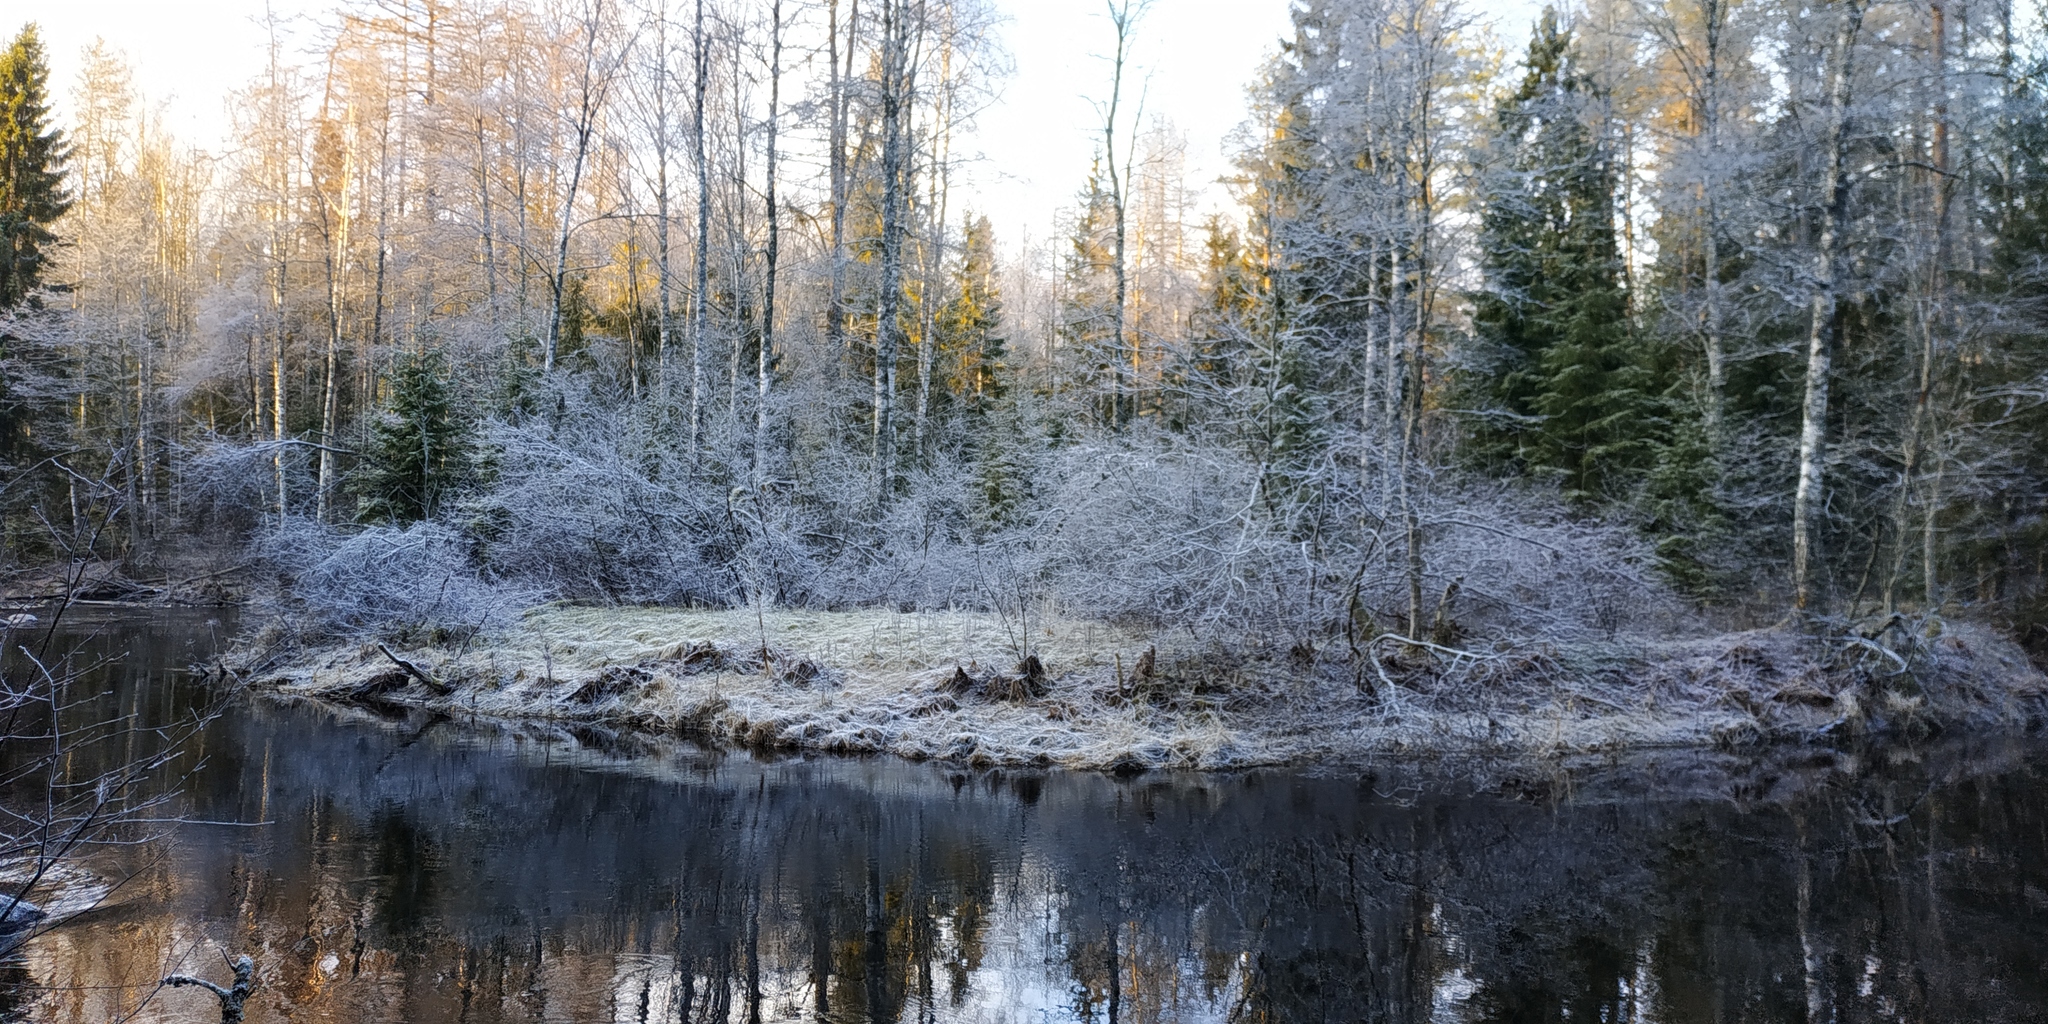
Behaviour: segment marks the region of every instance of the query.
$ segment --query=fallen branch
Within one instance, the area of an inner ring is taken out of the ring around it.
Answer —
[[[1897,653],[1872,640],[1853,635],[1837,637],[1835,641],[1847,647],[1862,648],[1876,653],[1888,659],[1898,667],[1893,676],[1908,674],[1911,670],[1909,663]]]
[[[413,663],[397,656],[385,645],[380,643],[377,648],[390,660],[405,672],[418,680],[438,695],[445,696],[452,692],[451,688],[437,680]]]
[[[1365,649],[1369,650],[1383,641],[1391,640],[1400,644],[1427,649],[1456,658],[1465,658],[1477,661],[1495,660],[1502,656],[1497,654],[1468,651],[1437,644],[1396,633],[1383,633],[1367,642]]]

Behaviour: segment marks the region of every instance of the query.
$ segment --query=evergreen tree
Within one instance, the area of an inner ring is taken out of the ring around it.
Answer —
[[[983,528],[1010,524],[1029,493],[1029,478],[1024,421],[1013,393],[1007,340],[1002,330],[1002,302],[996,279],[995,247],[991,225],[986,217],[971,217],[966,222],[959,265],[955,271],[950,297],[937,317],[940,350],[947,367],[947,391],[956,398],[962,415],[961,425],[974,473],[974,507],[977,520]]]
[[[437,351],[430,351],[401,360],[391,376],[389,406],[373,427],[372,438],[351,481],[358,496],[358,520],[407,524],[434,517],[440,511],[448,494],[470,478],[474,454],[469,422],[457,413],[445,358]]]
[[[1064,258],[1059,332],[1061,344],[1070,352],[1094,398],[1098,423],[1111,423],[1120,348],[1114,335],[1115,305],[1112,244],[1109,237],[1115,212],[1108,193],[1101,185],[1099,174],[1091,173],[1082,195],[1081,214],[1072,230],[1069,249]]]
[[[2017,78],[2006,101],[2001,136],[1996,142],[2004,165],[2004,174],[1987,176],[1990,206],[1997,213],[1993,222],[1990,266],[1977,284],[1983,292],[2020,298],[2033,316],[2026,319],[2029,327],[2038,325],[2042,299],[2048,299],[2048,57],[2042,57]]]
[[[1268,270],[1276,264],[1280,226],[1270,212],[1255,219],[1254,243],[1239,255],[1239,266],[1224,277],[1230,287],[1246,289],[1237,300],[1245,307],[1235,330],[1242,341],[1236,361],[1242,371],[1233,391],[1242,414],[1238,426],[1241,442],[1268,472],[1268,498],[1276,487],[1294,488],[1318,443],[1318,401],[1301,330],[1288,314],[1285,294],[1274,285]],[[1227,293],[1212,300],[1212,305],[1231,300]]]
[[[995,250],[991,225],[985,216],[966,220],[959,265],[955,272],[951,297],[937,315],[939,350],[947,368],[948,385],[970,417],[979,417],[1001,398],[1006,387],[1007,342],[1001,330],[1001,301],[996,284]]]
[[[1617,175],[1597,118],[1597,88],[1576,64],[1570,34],[1547,9],[1533,33],[1523,83],[1497,110],[1481,231],[1481,258],[1488,288],[1475,298],[1475,326],[1491,364],[1466,375],[1465,387],[1485,410],[1474,431],[1475,449],[1482,461],[1559,475],[1568,493],[1582,501],[1608,496],[1650,466],[1657,448],[1657,389],[1647,364],[1633,348],[1614,215]]]
[[[1983,477],[1989,488],[1976,504],[1989,522],[1977,528],[1965,552],[1975,576],[1987,580],[2021,640],[2036,652],[2048,652],[2048,570],[2040,553],[2048,550],[2048,433],[2048,403],[2040,393],[2041,382],[2048,381],[2048,237],[2048,55],[2031,60],[2006,97],[1999,149],[2005,174],[1987,176],[1995,218],[1989,265],[1974,283],[1981,299],[2006,306],[2009,319],[1991,334],[1988,356],[1970,370],[1982,376],[1974,382],[1984,393],[2031,397],[2017,401],[2010,398],[1986,406],[1980,415],[2001,420],[2010,446]]]
[[[36,27],[29,23],[0,56],[0,312],[22,305],[42,280],[57,239],[49,227],[71,207],[71,200],[63,181],[68,148],[61,133],[48,125],[47,85],[48,69]],[[17,340],[0,332],[0,465],[19,466],[35,458],[31,424],[36,410],[4,367],[15,361]]]
[[[983,424],[972,434],[974,482],[972,506],[978,525],[985,529],[1014,524],[1031,496],[1032,484],[1030,454],[1041,444],[1029,435],[1029,425],[1016,393],[1006,387],[989,400],[980,416]]]
[[[1260,302],[1258,274],[1249,262],[1240,233],[1236,227],[1225,224],[1220,215],[1211,215],[1205,227],[1205,258],[1202,300],[1190,321],[1194,363],[1192,369],[1208,385],[1226,389],[1234,383],[1237,373],[1237,346],[1232,340]]]
[[[1228,426],[1237,444],[1266,469],[1267,495],[1302,484],[1305,470],[1322,443],[1321,412],[1325,400],[1313,371],[1313,356],[1303,337],[1316,331],[1290,317],[1273,270],[1280,226],[1270,216],[1255,216],[1249,238],[1213,218],[1209,225],[1202,299],[1192,319],[1191,370],[1201,391],[1212,396],[1214,413]]]
[[[20,305],[42,281],[57,238],[50,226],[69,209],[72,202],[64,183],[64,167],[70,150],[60,131],[48,125],[48,67],[35,24],[26,25],[0,57],[0,310]]]

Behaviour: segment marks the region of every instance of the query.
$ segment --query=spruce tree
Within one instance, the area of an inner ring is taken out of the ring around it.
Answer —
[[[1238,426],[1242,443],[1267,471],[1267,497],[1277,487],[1294,488],[1316,445],[1319,421],[1303,341],[1287,313],[1286,295],[1267,280],[1261,288],[1254,268],[1273,266],[1279,225],[1270,213],[1254,220],[1256,249],[1240,255],[1245,265],[1240,279],[1251,286],[1251,303],[1239,323],[1244,342],[1239,359],[1243,373],[1237,389],[1243,414]]]
[[[1324,398],[1312,371],[1312,356],[1303,337],[1316,330],[1292,320],[1274,271],[1280,226],[1272,216],[1255,215],[1248,237],[1214,219],[1209,223],[1203,293],[1192,318],[1191,370],[1201,390],[1211,395],[1238,445],[1265,470],[1265,495],[1294,490],[1308,478],[1307,470],[1324,440]]]
[[[1986,359],[1971,368],[1982,394],[2025,395],[2048,379],[2048,260],[2048,57],[2035,57],[2007,92],[1998,147],[2004,174],[1987,177],[1996,219],[1988,264],[1973,283],[1979,298],[2017,312],[1992,332]],[[1978,503],[1989,519],[1965,544],[1965,557],[1999,588],[2015,633],[2038,655],[2048,652],[2048,566],[2040,553],[2048,551],[2048,401],[2008,399],[1984,405],[1981,415],[2000,418],[2013,441],[1994,472],[1981,473],[1990,486]],[[2033,558],[2010,558],[2015,551],[2033,553]]]
[[[969,217],[966,222],[959,263],[952,282],[951,296],[939,313],[936,327],[950,393],[958,404],[961,428],[974,473],[973,506],[978,525],[985,529],[1009,524],[1028,494],[1029,478],[1023,420],[1012,392],[1008,345],[1002,329],[1002,301],[996,278],[995,247],[991,225],[986,217]]]
[[[1582,502],[1610,495],[1652,463],[1657,446],[1657,390],[1648,365],[1633,348],[1614,215],[1617,173],[1598,119],[1598,90],[1576,63],[1569,30],[1560,26],[1555,10],[1546,10],[1533,33],[1523,83],[1497,110],[1481,228],[1482,266],[1488,287],[1475,298],[1475,326],[1494,365],[1475,368],[1464,384],[1484,410],[1474,430],[1475,450],[1484,461],[1560,477],[1566,492]]]
[[[438,352],[430,351],[401,360],[391,376],[389,406],[373,426],[372,438],[351,481],[358,496],[358,519],[365,522],[382,521],[403,525],[435,517],[448,495],[470,477],[474,455],[469,423],[457,413],[445,358]]]
[[[1193,370],[1209,388],[1229,389],[1239,376],[1240,354],[1235,340],[1261,300],[1257,269],[1250,265],[1239,230],[1224,223],[1220,215],[1211,215],[1205,226],[1205,257],[1202,299],[1191,317]]]
[[[1064,258],[1059,332],[1062,343],[1085,368],[1098,421],[1107,425],[1114,421],[1115,385],[1121,354],[1115,331],[1114,257],[1109,239],[1114,213],[1108,192],[1101,185],[1099,173],[1091,173],[1081,197],[1081,212],[1070,234],[1070,247]]]
[[[22,304],[43,280],[52,251],[59,241],[50,227],[68,210],[72,202],[64,183],[64,168],[69,150],[61,132],[48,124],[48,66],[35,24],[26,25],[0,57],[0,310]]]
[[[966,220],[959,265],[955,272],[951,296],[938,313],[939,350],[947,369],[948,385],[970,417],[984,415],[1006,388],[1004,366],[1008,346],[1001,330],[1001,300],[996,284],[995,249],[991,225],[985,216]],[[971,419],[967,429],[975,429]]]

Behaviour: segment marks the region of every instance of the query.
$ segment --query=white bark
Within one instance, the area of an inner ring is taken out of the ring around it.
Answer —
[[[1853,52],[1864,11],[1863,0],[1842,0],[1830,61],[1828,107],[1822,143],[1824,166],[1820,205],[1821,221],[1814,259],[1807,360],[1793,517],[1793,580],[1795,608],[1809,611],[1814,603],[1815,532],[1820,508],[1824,502],[1826,432],[1837,300],[1838,247],[1847,191],[1845,176],[1845,140],[1853,70]]]

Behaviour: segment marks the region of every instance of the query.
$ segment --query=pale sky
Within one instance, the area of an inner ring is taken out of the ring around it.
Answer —
[[[1000,32],[1015,65],[998,102],[979,117],[974,142],[986,160],[967,169],[976,180],[970,202],[989,213],[1005,249],[1048,238],[1060,209],[1074,206],[1100,141],[1100,119],[1093,101],[1107,98],[1114,40],[1102,0],[1002,0],[1008,20]],[[1131,59],[1135,66],[1127,86],[1126,109],[1142,96],[1144,122],[1163,116],[1187,135],[1187,179],[1190,186],[1207,186],[1205,205],[1227,204],[1226,192],[1212,183],[1230,169],[1225,140],[1247,116],[1246,86],[1289,28],[1289,0],[1156,0],[1139,25]]]
[[[994,104],[980,113],[974,135],[955,143],[963,153],[979,154],[956,193],[956,208],[973,208],[992,217],[1003,249],[1014,251],[1027,237],[1043,243],[1083,185],[1100,128],[1092,101],[1107,96],[1112,40],[1102,0],[995,0],[1005,19],[997,33],[1014,66]],[[126,56],[135,69],[137,87],[151,105],[160,105],[173,135],[200,148],[219,150],[227,122],[226,96],[259,74],[265,59],[264,0],[76,0],[24,10],[12,0],[0,4],[0,29],[10,33],[25,14],[40,22],[50,54],[60,113],[67,105],[83,49],[99,36]],[[1156,0],[1140,24],[1133,55],[1132,93],[1143,90],[1145,120],[1164,116],[1186,133],[1188,184],[1205,188],[1204,206],[1221,206],[1228,198],[1213,181],[1227,171],[1226,139],[1247,115],[1245,88],[1288,29],[1289,0]],[[335,0],[268,0],[280,16],[331,11]],[[1480,6],[1521,14],[1534,0],[1486,0]]]

